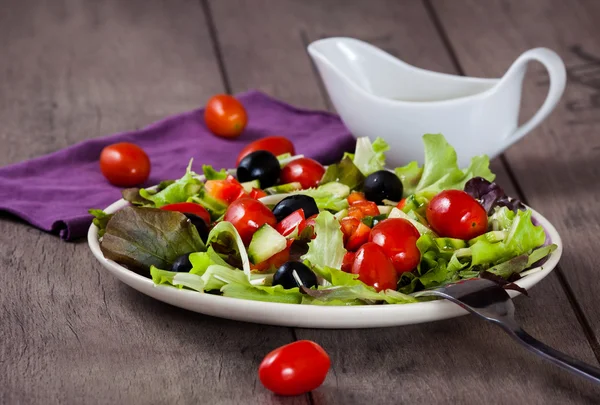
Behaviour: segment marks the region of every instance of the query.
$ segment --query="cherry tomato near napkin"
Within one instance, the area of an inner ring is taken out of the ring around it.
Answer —
[[[295,156],[295,149],[293,143],[289,139],[282,136],[271,136],[259,139],[247,145],[238,155],[236,165],[239,165],[240,161],[247,155],[258,150],[265,150],[270,152],[276,156],[288,153]]]
[[[259,367],[259,377],[262,384],[268,389],[279,395],[299,395],[311,391],[319,387],[325,379],[330,366],[330,358],[323,348],[316,343],[308,340],[300,340],[277,348],[266,356]]]
[[[237,138],[242,132],[246,126],[247,122],[247,113],[243,105],[237,99],[229,95],[222,94],[211,97],[206,106],[204,116],[206,125],[211,132],[218,136],[226,138]]]
[[[100,168],[102,173],[111,184],[121,187],[132,187],[144,183],[148,178],[151,168],[150,159],[143,149],[133,143],[123,142],[119,142],[105,147],[102,151],[100,157]]]

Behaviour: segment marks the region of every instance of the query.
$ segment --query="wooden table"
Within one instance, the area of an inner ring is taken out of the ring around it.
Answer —
[[[57,0],[5,0],[0,3],[0,160],[2,166],[61,149],[81,140],[144,126],[161,118],[203,105],[211,94],[257,88],[290,103],[311,108],[331,108],[305,50],[307,43],[320,37],[344,35],[366,40],[417,66],[438,71],[499,78],[522,50],[543,45],[558,51],[569,67],[567,91],[554,113],[539,128],[492,163],[499,180],[513,194],[524,199],[557,226],[566,247],[559,268],[531,291],[531,298],[516,299],[518,319],[535,336],[562,351],[595,365],[600,357],[600,273],[596,264],[599,241],[600,119],[600,2],[592,0],[486,1],[443,0],[407,1],[280,0],[166,1],[157,0],[97,1]],[[521,403],[540,404],[600,403],[600,389],[530,355],[495,328],[469,317],[408,327],[365,330],[319,330],[272,327],[216,319],[174,308],[137,293],[110,276],[93,258],[85,242],[66,243],[2,213],[0,224],[0,403],[132,404],[136,403],[375,404]],[[257,365],[269,350],[297,339],[311,339],[322,344],[332,357],[332,368],[324,385],[311,394],[292,398],[273,397],[257,380]],[[532,66],[527,76],[523,104],[523,119],[538,108],[547,91],[546,76],[541,66]]]

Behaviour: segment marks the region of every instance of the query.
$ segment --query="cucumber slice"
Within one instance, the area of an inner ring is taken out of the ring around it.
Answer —
[[[298,182],[294,182],[290,183],[273,186],[265,189],[264,191],[268,194],[282,194],[300,190],[302,189],[302,185]]]
[[[259,180],[254,180],[242,183],[241,184],[243,188],[244,188],[245,192],[249,193],[253,190],[251,189],[254,188],[260,189],[260,184]]]
[[[341,183],[335,182],[331,182],[322,185],[317,188],[317,190],[322,191],[328,192],[339,198],[343,198],[347,197],[350,193],[350,188],[346,185]]]
[[[467,242],[463,240],[459,239],[444,237],[446,238],[435,238],[435,242],[437,246],[440,251],[453,251],[467,247]]]
[[[248,257],[253,264],[257,264],[262,262],[285,249],[287,246],[286,238],[277,232],[274,228],[267,224],[264,224],[255,232],[248,248]]]

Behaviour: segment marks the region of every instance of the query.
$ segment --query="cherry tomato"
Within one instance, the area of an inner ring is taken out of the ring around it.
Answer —
[[[348,203],[351,205],[355,202],[362,201],[366,201],[366,198],[364,194],[365,193],[354,191],[350,193],[350,194],[347,198]]]
[[[400,202],[396,205],[396,209],[397,208],[401,210],[403,209],[406,203],[406,198],[404,198],[399,201]]]
[[[364,216],[373,216],[371,217],[377,216],[380,214],[379,209],[376,203],[371,201],[365,201],[356,201],[351,204],[351,207],[360,209]]]
[[[344,256],[341,268],[341,270],[345,272],[350,273],[352,272],[352,268],[355,258],[356,253],[354,252],[347,252]]]
[[[207,103],[204,114],[205,123],[209,130],[215,135],[226,138],[234,138],[239,136],[244,129],[247,123],[247,114],[245,109],[239,101],[230,95],[220,94],[212,97]]]
[[[148,178],[151,168],[150,159],[142,148],[134,144],[125,142],[121,142],[107,146],[102,151],[100,157],[100,168],[102,173],[111,184],[121,187],[130,187],[144,183]]]
[[[304,190],[318,185],[325,172],[325,168],[318,162],[309,158],[299,158],[288,163],[281,171],[280,178],[282,184],[295,182],[299,182]]]
[[[227,209],[224,218],[224,220],[232,223],[240,235],[245,245],[249,244],[253,235],[259,227],[265,224],[275,226],[277,221],[271,210],[260,201],[247,197],[232,201]]]
[[[249,195],[252,198],[257,199],[265,197],[268,195],[266,192],[261,189],[255,188],[253,187]]]
[[[305,218],[303,209],[298,209],[291,214],[286,217],[278,223],[275,229],[283,236],[288,236],[293,232],[295,228],[298,228],[298,234],[301,233],[305,226]]]
[[[272,268],[276,269],[280,267],[285,263],[289,261],[290,257],[290,253],[291,247],[293,240],[287,240],[287,247],[283,250],[277,253],[264,261],[257,264],[250,263],[251,269],[260,272],[266,271]]]
[[[347,250],[354,251],[369,240],[370,228],[366,225],[356,218],[352,217],[346,217],[341,220],[341,228],[344,235],[345,246]]]
[[[430,202],[426,210],[426,216],[429,223],[436,233],[441,236],[461,239],[466,240],[474,238],[486,232],[487,231],[488,221],[487,215],[483,207],[473,198],[465,192],[460,190],[445,190],[436,195]]]
[[[362,220],[365,216],[363,212],[360,208],[351,206],[348,208],[348,212],[347,216],[349,217],[353,217],[359,220]]]
[[[395,290],[397,287],[398,276],[394,267],[380,246],[372,242],[367,242],[359,248],[356,254],[352,269],[352,274],[359,274],[358,279],[370,286],[374,287],[376,291],[391,289]]]
[[[205,189],[209,195],[228,204],[246,195],[244,188],[233,176],[229,175],[225,180],[208,180],[205,184]]]
[[[198,204],[190,202],[183,202],[181,203],[175,203],[166,205],[161,207],[160,210],[175,211],[185,213],[194,214],[198,216],[203,219],[208,226],[211,222],[210,213],[202,206]]]
[[[301,340],[280,347],[269,353],[259,365],[259,377],[262,384],[268,389],[279,395],[299,395],[316,389],[323,383],[330,367],[330,358],[323,348],[315,342],[305,340]]]
[[[400,218],[390,218],[380,222],[374,226],[369,237],[369,241],[381,246],[383,250],[394,266],[399,276],[400,274],[413,270],[420,263],[420,252],[416,246],[416,242],[420,236],[418,231],[408,220]]]
[[[265,150],[270,152],[276,156],[281,155],[286,153],[295,154],[295,149],[293,143],[287,138],[280,136],[271,136],[269,137],[261,138],[249,144],[241,150],[237,158],[236,166],[239,166],[240,161],[248,154],[258,150]]]

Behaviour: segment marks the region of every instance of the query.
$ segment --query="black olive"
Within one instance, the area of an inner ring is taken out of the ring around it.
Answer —
[[[385,170],[380,170],[369,175],[364,182],[364,191],[366,199],[374,202],[381,205],[384,199],[385,199],[397,202],[402,199],[403,187],[401,180],[392,172]]]
[[[188,213],[183,214],[185,215],[196,228],[202,241],[206,243],[208,237],[209,231],[208,226],[204,220],[200,217],[194,214]]]
[[[278,222],[279,222],[286,217],[295,211],[301,208],[303,209],[305,218],[309,218],[311,216],[319,213],[319,212],[315,199],[307,195],[297,194],[285,198],[275,205],[272,211]]]
[[[184,254],[186,255],[179,256],[173,263],[171,269],[174,272],[189,272],[192,268],[193,266],[189,259],[189,254]]]
[[[270,152],[263,150],[259,150],[246,155],[240,162],[237,169],[237,179],[241,182],[246,182],[254,180],[258,180],[262,189],[273,186],[278,181],[281,169],[280,164],[276,157]]]
[[[301,262],[297,262],[289,261],[282,265],[273,276],[273,285],[281,285],[286,289],[290,289],[296,287],[300,287],[300,285],[294,276],[294,270],[300,282],[304,287],[309,288],[317,285],[317,278],[314,272]]]

